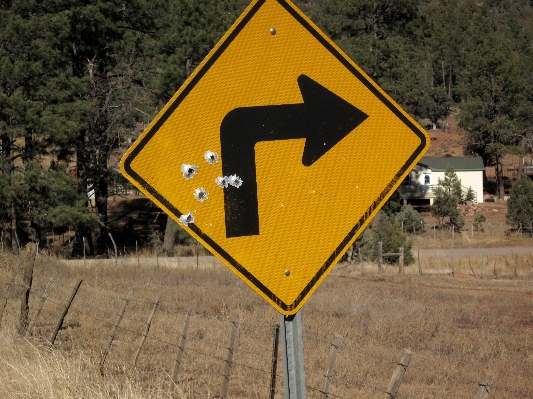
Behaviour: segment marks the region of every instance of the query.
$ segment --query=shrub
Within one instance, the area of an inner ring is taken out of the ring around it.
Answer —
[[[411,251],[412,249],[412,241],[408,239],[406,235],[402,232],[400,223],[394,216],[390,217],[383,213],[380,214],[378,223],[376,228],[372,235],[372,246],[370,251],[372,260],[376,261],[378,254],[378,242],[382,242],[382,247],[383,253],[398,253],[400,247],[404,247],[404,263],[406,266],[414,263],[414,258]],[[396,257],[385,258],[384,261],[391,263],[398,263],[400,258]]]
[[[486,231],[484,229],[483,223],[486,222],[486,218],[485,214],[481,213],[479,213],[475,215],[473,223],[473,227],[474,231],[478,231],[482,232]]]
[[[457,232],[459,232],[464,225],[464,219],[457,207],[458,204],[462,202],[462,189],[461,182],[458,178],[453,167],[448,167],[443,180],[439,179],[436,194],[432,208],[432,214],[439,219],[439,225],[444,222],[444,218],[449,217],[449,225],[454,225]]]
[[[401,225],[403,221],[403,231],[411,233],[415,233],[422,230],[423,224],[424,226],[424,221],[420,214],[410,205],[402,207],[401,211],[397,214],[397,220]]]
[[[506,216],[507,224],[511,225],[514,228],[522,227],[531,230],[533,223],[533,184],[530,179],[530,178],[524,175],[521,180],[517,181],[513,186],[510,193],[510,198],[508,202],[508,211]]]
[[[465,197],[465,201],[467,201],[474,202],[476,198],[473,190],[470,185]]]

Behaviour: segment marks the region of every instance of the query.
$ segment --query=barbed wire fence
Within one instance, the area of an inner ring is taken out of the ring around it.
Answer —
[[[100,338],[89,345],[98,351],[100,372],[103,376],[117,369],[133,369],[148,373],[156,372],[165,376],[170,398],[186,383],[188,391],[201,395],[207,391],[215,397],[226,398],[231,388],[235,387],[235,397],[253,380],[256,390],[255,397],[280,398],[283,394],[280,352],[275,324],[259,324],[240,320],[239,315],[228,318],[210,316],[194,312],[194,308],[166,310],[172,315],[172,321],[158,319],[159,309],[165,305],[165,296],[160,296],[151,300],[136,298],[133,291],[121,293],[109,290],[96,290],[70,277],[59,280],[57,275],[52,275],[43,290],[30,290],[33,308],[24,336],[30,340],[39,340],[51,347],[63,345],[72,340],[71,331],[81,326],[79,320],[90,320],[90,336]],[[417,372],[431,374],[458,385],[466,397],[487,398],[495,392],[511,397],[524,398],[533,397],[531,391],[525,392],[501,385],[491,384],[491,373],[485,370],[477,379],[417,365],[416,354],[409,349],[389,351],[397,356],[385,356],[354,348],[352,343],[337,334],[331,340],[305,333],[306,348],[320,348],[324,353],[320,367],[314,364],[306,366],[308,397],[333,398],[347,398],[353,396],[344,394],[355,390],[366,397],[375,396],[404,399],[416,397],[409,393],[400,392],[404,378]],[[0,268],[0,304],[0,326],[8,302],[19,302],[18,294],[25,290],[16,278],[25,278],[22,264],[28,260],[22,259],[9,270]],[[383,370],[383,375],[361,375],[356,367],[363,362],[379,364],[378,369]],[[338,357],[347,357],[356,369],[335,369]],[[256,335],[259,339],[247,341],[242,337]],[[189,329],[192,324],[198,326],[194,332]],[[145,314],[145,318],[138,317],[138,313]],[[249,392],[243,396],[252,397]]]

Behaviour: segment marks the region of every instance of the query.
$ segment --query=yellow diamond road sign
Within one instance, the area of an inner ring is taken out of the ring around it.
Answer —
[[[124,156],[121,164],[124,175],[282,314],[289,315],[297,312],[424,153],[429,143],[427,134],[352,61],[288,0],[255,0]]]

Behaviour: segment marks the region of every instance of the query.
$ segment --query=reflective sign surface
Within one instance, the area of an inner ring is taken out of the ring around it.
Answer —
[[[122,171],[136,186],[199,240],[260,295],[283,314],[295,314],[424,153],[430,143],[426,133],[297,9],[287,0],[258,0],[253,2],[122,159]]]

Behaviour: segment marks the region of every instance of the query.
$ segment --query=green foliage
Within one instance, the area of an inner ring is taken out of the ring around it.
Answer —
[[[398,253],[400,247],[404,247],[404,264],[407,265],[414,263],[414,258],[412,254],[412,243],[402,231],[400,223],[396,218],[387,216],[386,214],[381,214],[376,228],[373,232],[372,242],[371,257],[373,260],[377,259],[378,253],[378,242],[382,242],[382,247],[383,253]],[[399,258],[397,256],[383,259],[390,263],[398,263]]]
[[[370,260],[372,256],[374,244],[373,236],[372,232],[370,228],[366,228],[357,238],[353,245],[353,253],[352,257],[357,257],[360,250],[361,256],[363,260]]]
[[[396,218],[401,225],[403,222],[403,230],[406,232],[413,233],[420,232],[424,225],[424,220],[420,214],[410,205],[402,207]]]
[[[15,201],[17,212],[23,219],[30,221],[26,226],[28,236],[32,236],[36,241],[40,241],[42,245],[46,245],[46,236],[54,232],[59,233],[70,229],[74,230],[83,229],[89,232],[97,227],[97,219],[95,215],[90,213],[84,197],[78,194],[74,177],[63,168],[59,167],[52,169],[44,169],[37,162],[31,161],[14,175],[16,196]]]
[[[455,226],[455,229],[458,233],[464,226],[464,218],[461,213],[457,208],[457,205],[462,202],[462,190],[461,181],[459,180],[453,167],[448,167],[445,173],[444,180],[439,178],[433,205],[431,210],[433,215],[438,218],[440,224],[442,224],[445,218],[449,217],[449,224]]]
[[[510,193],[510,198],[507,204],[508,208],[506,218],[507,224],[511,225],[514,228],[526,228],[532,231],[533,227],[533,184],[531,180],[528,176],[523,176],[521,180],[517,181],[513,186]]]
[[[465,225],[465,221],[463,216],[460,210],[456,208],[456,209],[451,212],[449,216],[449,224],[453,226],[454,226],[454,228],[455,232],[460,232],[464,226]]]
[[[468,189],[465,197],[465,201],[469,201],[472,202],[476,200],[475,194],[471,186],[470,185],[469,189]]]
[[[466,62],[465,66],[470,72],[465,78],[465,85],[469,88],[460,105],[460,126],[467,130],[467,136],[465,142],[465,152],[482,156],[486,165],[492,165],[496,166],[497,185],[499,194],[503,194],[503,175],[502,158],[514,147],[520,143],[521,137],[519,130],[520,118],[517,112],[523,105],[526,86],[524,86],[522,78],[524,71],[520,65],[520,55],[514,48],[515,41],[508,27],[499,26],[497,22],[488,15],[480,15],[473,19],[471,26],[468,32],[468,50],[465,58]]]
[[[448,166],[445,174],[444,179],[438,181],[438,186],[442,188],[446,194],[453,196],[455,200],[458,204],[462,202],[463,198],[461,180],[458,178],[454,167]]]
[[[402,208],[401,203],[401,198],[400,194],[398,190],[395,190],[381,209],[381,212],[385,212],[388,216],[392,216],[398,213],[401,209]]]
[[[19,226],[29,226],[30,235],[51,228],[93,229],[95,220],[84,208],[88,192],[94,189],[99,220],[99,246],[104,248],[107,234],[107,199],[113,175],[110,159],[125,136],[134,137],[138,122],[149,122],[205,57],[248,4],[249,0],[147,0],[39,1],[13,0],[0,4],[0,221],[7,225],[13,221]],[[395,0],[313,0],[297,2],[305,12],[394,99],[416,118],[429,120],[434,127],[448,115],[452,107],[459,106],[460,126],[467,130],[464,153],[481,155],[486,165],[495,165],[500,192],[503,188],[502,156],[509,153],[523,155],[532,151],[533,141],[533,7],[525,1],[516,6],[509,2]],[[438,189],[433,211],[442,223],[446,217],[459,228],[463,220],[453,201],[462,202],[462,192],[448,175]],[[37,170],[30,162],[44,154],[77,171],[77,180],[54,168]],[[399,199],[395,193],[382,210],[390,217],[399,211]]]
[[[487,222],[486,221],[486,217],[484,213],[478,213],[474,216],[473,227],[474,231],[478,231],[482,232],[486,231],[484,229],[483,223]]]

